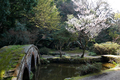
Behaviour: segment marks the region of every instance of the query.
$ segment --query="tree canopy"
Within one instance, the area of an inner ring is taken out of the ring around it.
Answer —
[[[59,12],[57,10],[56,6],[54,4],[53,0],[39,0],[38,3],[39,4],[35,7],[34,8],[33,10],[34,14],[35,15],[30,18],[30,21],[35,23],[36,27],[43,28],[45,28],[49,30],[56,29],[57,26],[58,28],[60,17],[59,16]],[[28,16],[29,17],[32,15]]]
[[[52,45],[53,46],[54,46],[60,43],[57,42],[61,42],[61,44],[65,46],[64,44],[69,45],[72,41],[76,41],[80,46],[83,50],[83,54],[86,48],[87,48],[89,41],[91,41],[98,42],[94,40],[97,40],[103,37],[107,37],[109,39],[106,39],[98,41],[99,43],[104,42],[107,40],[110,40],[118,43],[119,42],[120,26],[119,21],[120,23],[120,14],[118,13],[110,13],[112,12],[110,8],[108,3],[103,0],[98,0],[94,2],[89,0],[1,0],[0,3],[0,30],[0,47],[7,45],[20,44],[35,44],[39,46],[43,45],[41,46],[47,47]],[[103,36],[103,34],[107,35]],[[71,34],[70,36],[68,35]],[[72,38],[70,37],[73,36]]]
[[[83,49],[83,53],[84,55],[84,51],[88,42],[88,41],[91,38],[93,38],[98,35],[99,31],[100,33],[102,29],[105,29],[111,26],[109,24],[107,21],[108,17],[109,19],[110,13],[110,9],[108,4],[107,3],[100,0],[97,2],[96,3],[90,2],[87,0],[73,0],[74,6],[75,11],[77,11],[77,16],[69,15],[68,16],[68,21],[66,22],[68,25],[67,30],[73,32],[73,33],[75,32],[79,32],[79,40],[78,40]],[[84,35],[84,40],[82,40],[82,39]],[[85,38],[88,38],[89,36],[89,39],[87,39]],[[84,43],[82,42],[85,41]],[[82,56],[83,58],[83,55]]]
[[[0,8],[1,6],[0,10],[0,14],[1,12],[0,17],[0,33],[1,33],[7,29],[7,30],[11,28],[9,27],[15,27],[15,22],[16,20],[20,21],[22,17],[23,19],[25,16],[24,15],[29,13],[29,11],[33,9],[33,7],[37,4],[37,0],[26,0],[28,1],[24,0],[1,0],[0,3]]]

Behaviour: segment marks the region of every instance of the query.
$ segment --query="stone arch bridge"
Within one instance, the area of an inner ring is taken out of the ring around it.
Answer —
[[[5,80],[7,79],[12,80],[30,80],[30,77],[32,73],[33,69],[35,69],[40,62],[39,52],[37,47],[33,45],[9,45],[11,46],[6,46],[0,49],[0,63],[3,63],[0,66],[0,71],[1,77],[0,77],[2,80],[6,79]]]

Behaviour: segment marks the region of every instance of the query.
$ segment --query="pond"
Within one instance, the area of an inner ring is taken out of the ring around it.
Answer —
[[[50,64],[38,66],[38,67],[36,71],[32,80],[64,80],[66,78],[74,77],[80,75],[79,70],[76,69],[82,65],[80,64],[59,64],[53,63],[55,64]],[[105,63],[104,67],[108,66],[109,64],[107,64]],[[110,64],[109,68],[111,65],[112,64]],[[113,65],[112,66],[113,68]]]

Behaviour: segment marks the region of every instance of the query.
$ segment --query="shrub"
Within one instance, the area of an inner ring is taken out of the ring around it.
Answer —
[[[96,56],[97,54],[93,52],[89,52],[89,56]]]
[[[85,75],[91,73],[93,73],[101,71],[102,67],[102,63],[95,63],[91,64],[87,63],[86,65],[83,65],[78,68],[79,72],[80,70],[80,75]]]
[[[42,58],[40,60],[41,64],[49,64],[51,62],[49,60]]]
[[[49,54],[49,49],[45,47],[44,47],[39,50],[41,55],[45,54],[45,55]]]
[[[15,27],[10,29],[2,34],[1,34],[3,39],[0,41],[2,41],[2,45],[0,44],[2,46],[7,45],[8,45],[23,44],[21,45],[25,44],[29,44],[30,40],[30,33],[25,26],[25,24],[22,24],[19,22],[17,20],[15,25],[17,25]]]
[[[120,47],[120,45],[116,43],[112,42],[105,42],[107,43],[96,44],[98,43],[94,44],[94,52],[100,55],[109,54],[113,54],[114,55],[118,54],[118,51]]]

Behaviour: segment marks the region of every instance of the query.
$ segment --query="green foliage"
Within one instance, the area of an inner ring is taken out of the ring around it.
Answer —
[[[65,51],[67,53],[82,53],[83,52],[81,48],[80,50],[79,47],[75,47],[77,48],[73,48],[73,50]],[[84,52],[89,52],[87,50]]]
[[[3,24],[2,26],[6,24],[8,24],[8,21],[6,20],[8,15],[10,15],[10,3],[9,0],[0,0],[0,6],[1,8],[0,8],[0,24],[2,23]],[[1,26],[1,25],[0,26]]]
[[[32,80],[34,74],[33,74],[31,70],[30,75],[30,80]]]
[[[91,73],[100,72],[102,68],[102,63],[95,63],[91,64],[87,63],[86,65],[83,65],[78,68],[79,72],[80,70],[80,75],[85,75]]]
[[[16,1],[12,0],[0,0],[0,8],[1,6],[0,10],[0,14],[1,12],[0,17],[0,28],[1,26],[0,33],[1,33],[5,30],[11,29],[10,28],[15,26],[15,20],[19,20],[20,22],[21,19],[26,22],[27,21],[23,20],[23,17],[25,20],[25,16],[24,15],[30,12],[34,5],[35,6],[37,2],[37,0],[26,0],[28,1],[22,0],[14,0]]]
[[[114,14],[115,19],[119,19],[118,18],[120,19],[120,13],[115,13],[115,16]]]
[[[112,28],[109,32],[109,34],[114,40],[117,36],[118,38],[118,35],[116,31],[112,32],[113,31]]]
[[[64,26],[64,24],[62,24],[60,29],[55,31],[54,32],[52,35],[54,39],[55,43],[55,47],[56,47],[58,51],[59,49],[60,55],[61,56],[62,56],[61,53],[61,51],[65,43],[68,43],[68,41],[71,41],[75,39],[72,39],[73,37],[72,33],[71,33],[67,30],[66,29]]]
[[[2,47],[6,45],[21,44],[21,43],[24,44],[28,44],[29,42],[29,37],[28,39],[29,34],[27,29],[26,27],[26,23],[28,26],[28,21],[29,21],[26,16],[26,15],[30,14],[30,12],[37,3],[37,0],[0,0],[0,8],[1,6],[0,11],[0,47]]]
[[[103,43],[108,41],[112,41],[112,38],[110,34],[109,35],[109,31],[111,31],[113,30],[110,30],[110,28],[107,29],[103,30],[98,34],[99,35],[95,37],[95,42],[98,43]]]
[[[47,54],[45,55],[49,54],[49,49],[45,47],[44,47],[39,50],[40,52],[40,54]]]
[[[98,55],[111,54],[116,55],[117,53],[118,55],[117,50],[119,50],[120,46],[119,44],[112,42],[105,42],[107,43],[96,44],[98,43],[94,44],[94,49],[95,53],[99,54]]]
[[[60,44],[65,43],[69,40],[71,36],[70,32],[69,32],[64,28],[66,27],[61,27],[59,31],[58,29],[57,31],[53,33],[53,38],[59,42],[60,42],[62,43]]]
[[[46,59],[49,60],[52,64],[52,62],[55,63],[65,63],[78,64],[82,64],[91,63],[100,62],[101,60],[101,58],[81,58],[78,56],[71,57],[69,56],[63,56],[61,59],[60,57],[50,58]]]
[[[118,32],[120,32],[116,29],[118,29],[118,26],[116,25],[113,26],[115,27],[111,27],[108,31],[109,31],[109,35],[111,36],[113,41],[115,41],[119,36]]]
[[[49,64],[51,62],[49,60],[42,58],[40,58],[41,64]]]
[[[73,7],[73,2],[70,0],[54,0],[55,3],[57,8],[58,8],[58,10],[60,13],[61,18],[61,22],[67,21],[67,15],[70,14],[74,14],[75,16],[76,12]]]
[[[53,0],[38,0],[38,3],[36,7],[35,6],[33,12],[32,10],[33,14],[29,15],[28,18],[30,18],[30,22],[34,22],[37,28],[38,27],[44,29],[53,30],[51,29],[56,29],[56,28],[59,24],[60,17],[59,16],[59,12],[57,10],[56,6],[54,4]]]
[[[113,63],[116,67],[117,65],[117,63],[113,61],[112,60],[112,65]]]
[[[25,28],[25,24],[21,24],[20,22],[16,21],[16,27],[12,28],[7,32],[5,32],[2,34],[1,34],[3,38],[1,41],[0,47],[1,46],[3,46],[7,44],[11,45],[16,44],[23,44],[21,45],[26,44],[28,44],[30,40],[30,35],[28,34],[30,34],[26,27]]]
[[[93,46],[95,42],[95,38],[90,38],[88,42],[88,47],[92,47]]]
[[[89,56],[96,56],[97,54],[93,52],[89,52]]]
[[[11,80],[12,78],[13,77],[9,77],[9,78],[2,79],[5,80]]]
[[[112,39],[112,41],[118,43],[119,45],[120,39],[119,35],[120,37],[120,27],[119,20],[115,22],[116,23],[112,25],[108,30],[109,35]]]

